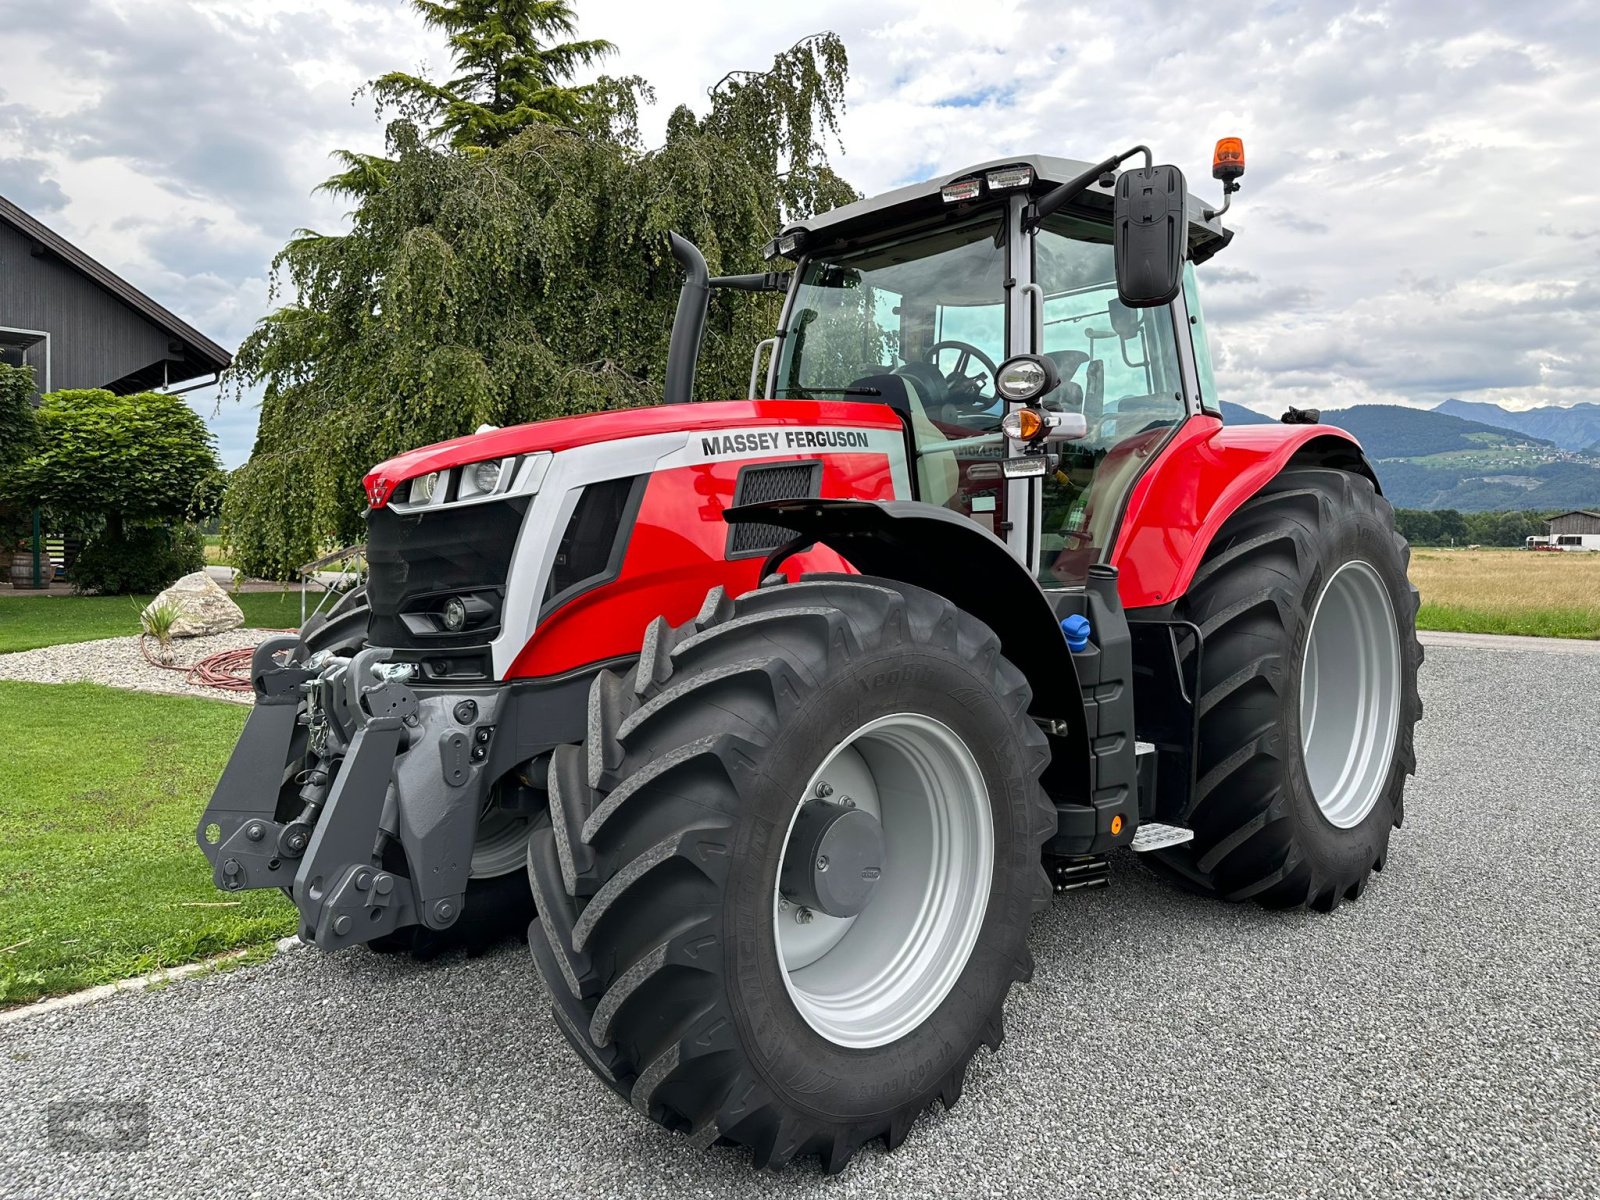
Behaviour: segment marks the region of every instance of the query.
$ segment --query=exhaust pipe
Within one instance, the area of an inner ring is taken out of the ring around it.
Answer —
[[[667,404],[692,402],[695,373],[706,321],[710,291],[708,269],[702,254],[693,243],[673,232],[668,232],[672,255],[686,272],[670,335],[663,398]]]

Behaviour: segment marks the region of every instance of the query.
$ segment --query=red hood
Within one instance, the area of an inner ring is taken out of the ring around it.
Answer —
[[[411,450],[376,465],[363,480],[372,507],[383,508],[399,484],[421,475],[479,461],[663,433],[701,431],[750,424],[789,426],[840,425],[896,429],[901,425],[895,412],[883,404],[852,402],[794,400],[742,400],[628,409],[564,417],[488,431]]]

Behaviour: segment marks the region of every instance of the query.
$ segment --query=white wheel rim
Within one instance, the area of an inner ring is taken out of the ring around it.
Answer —
[[[1324,587],[1314,609],[1302,667],[1300,701],[1300,734],[1305,771],[1322,815],[1337,828],[1354,828],[1371,813],[1387,783],[1399,718],[1401,673],[1398,629],[1388,589],[1372,565],[1354,559],[1336,570]]]
[[[805,925],[796,920],[799,910],[774,887],[773,910],[776,945],[787,991],[800,1014],[815,1031],[838,1046],[864,1049],[893,1042],[917,1029],[946,998],[969,961],[983,923],[994,866],[994,833],[988,793],[977,761],[962,739],[940,721],[918,714],[894,714],[863,725],[827,753],[796,805],[789,832],[802,804],[823,794],[837,804],[849,800],[881,821],[886,851],[882,876],[864,910],[853,918],[835,918],[816,912]]]

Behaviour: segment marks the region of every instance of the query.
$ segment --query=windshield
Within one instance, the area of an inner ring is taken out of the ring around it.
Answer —
[[[1059,466],[1044,478],[1039,578],[1045,586],[1079,585],[1109,546],[1127,494],[1145,463],[1186,414],[1171,307],[1131,310],[1118,301],[1110,227],[1064,216],[1050,218],[1035,237],[1035,279],[1045,294],[1043,352],[1055,361],[1063,382],[1045,401],[1046,406],[1084,413],[1089,433],[1085,439],[1061,445]]]
[[[776,374],[775,397],[812,398],[864,394],[906,412],[916,443],[919,492],[923,501],[954,508],[995,532],[1004,517],[1004,499],[998,463],[1006,451],[998,426],[1003,412],[994,390],[994,373],[1007,356],[1006,298],[1007,257],[1000,214],[836,256],[814,256],[806,262],[791,305]]]

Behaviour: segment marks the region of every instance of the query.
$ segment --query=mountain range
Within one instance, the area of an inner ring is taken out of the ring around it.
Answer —
[[[1544,407],[1521,411],[1509,410],[1495,404],[1447,399],[1430,411],[1475,421],[1549,441],[1564,449],[1600,452],[1600,403],[1581,403],[1568,407]]]
[[[1386,495],[1399,508],[1472,510],[1557,510],[1600,507],[1600,404],[1582,404],[1569,409],[1546,408],[1514,413],[1495,405],[1451,400],[1430,410],[1393,405],[1360,405],[1321,413],[1321,423],[1342,427],[1356,437],[1374,460]],[[1225,401],[1222,414],[1228,423],[1262,423],[1272,419]],[[1513,418],[1522,429],[1501,422]]]

